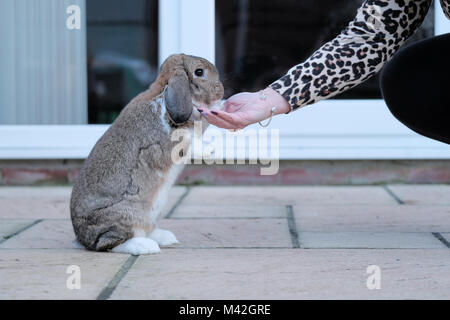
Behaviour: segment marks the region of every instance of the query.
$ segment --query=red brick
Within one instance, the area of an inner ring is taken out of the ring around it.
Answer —
[[[423,166],[425,167],[413,168],[408,176],[408,182],[413,183],[449,183],[450,179],[450,166],[444,167],[436,167],[438,168]]]
[[[27,185],[41,183],[43,182],[48,183],[68,183],[67,170],[36,169],[14,168],[3,168],[2,171],[2,184],[7,185]]]
[[[230,165],[216,166],[201,166],[192,165],[185,168],[178,180],[179,183],[188,183],[201,182],[211,184],[219,185],[242,184],[277,184],[279,181],[279,175],[265,176],[260,175],[260,166],[240,166],[238,167]]]

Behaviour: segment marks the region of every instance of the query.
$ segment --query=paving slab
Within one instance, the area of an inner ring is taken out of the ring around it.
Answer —
[[[207,220],[187,219],[175,219],[171,220],[165,219],[160,221],[159,227],[173,231],[181,243],[174,247],[193,247],[195,248],[216,247],[290,247],[291,243],[286,219],[211,219]],[[45,220],[28,229],[16,236],[0,244],[0,248],[19,249],[31,248],[40,249],[54,249],[59,248],[70,249],[74,249],[72,243],[75,238],[71,222],[70,220],[56,219],[58,220]]]
[[[184,199],[183,203],[187,205],[217,205],[221,204],[232,205],[244,205],[248,206],[259,205],[330,205],[345,204],[349,205],[360,204],[372,205],[391,204],[396,204],[396,202],[382,187],[376,186],[268,186],[253,186],[249,187],[241,186],[200,186],[193,187],[188,196]]]
[[[450,242],[450,186],[406,185],[393,185],[388,187],[406,204],[401,205],[381,186],[319,186],[193,187],[168,218],[160,220],[159,227],[171,230],[182,243],[162,249],[162,254],[139,257],[113,294],[112,298],[127,299],[450,299],[450,251],[444,241]],[[0,289],[0,299],[95,299],[129,256],[120,254],[98,253],[72,248],[74,236],[69,211],[70,187],[0,187]],[[69,290],[66,286],[68,265],[79,265],[82,272],[82,290]],[[370,290],[366,288],[367,268],[370,264],[381,267],[381,290]],[[292,205],[300,243],[307,248],[293,249],[287,216],[286,205]],[[184,196],[188,188],[176,186],[172,189],[162,217]],[[2,238],[21,230],[20,233],[2,242]],[[442,242],[432,232],[442,234]]]
[[[0,219],[6,219],[4,218],[15,219],[66,219],[70,218],[70,203],[71,187],[51,187],[44,186],[40,187],[0,187]],[[170,191],[167,204],[162,212],[162,216],[166,215],[167,213],[183,194],[187,187],[175,186]]]
[[[386,249],[416,249],[420,248],[439,249],[445,249],[444,245],[430,233],[402,232],[404,233],[394,232],[299,232],[299,238],[300,246],[303,248],[352,248],[371,249],[375,248]]]
[[[108,283],[128,257],[128,255],[108,253],[99,253],[77,250],[15,250],[1,249],[0,254],[0,299],[94,299]],[[66,282],[71,273],[67,273],[67,268],[73,264],[79,267],[81,272],[80,277],[81,289],[67,289]]]
[[[42,197],[59,199],[62,198],[70,198],[72,187],[70,186],[0,186],[0,199],[21,199],[25,198],[30,199],[42,199]]]
[[[50,220],[43,220],[30,228],[7,240],[0,244],[0,248],[19,249],[32,249],[30,248],[39,249],[74,249],[72,243],[75,238],[71,222],[71,220],[65,219],[54,219]]]
[[[257,248],[266,247],[283,247],[287,248],[291,247],[291,241],[287,221],[286,219],[164,219],[159,222],[159,227],[172,231],[180,242],[175,248],[234,248],[245,247],[249,248],[253,247]]]
[[[27,219],[56,218],[70,218],[69,206],[71,187],[0,187],[0,218]]]
[[[407,232],[441,232],[450,231],[450,206],[402,205],[384,205],[354,206],[338,205],[331,208],[328,206],[294,206],[293,209],[298,230],[303,231],[384,231]]]
[[[178,201],[183,195],[186,191],[187,187],[181,186],[173,186],[169,192],[168,199],[166,204],[161,213],[161,217],[165,217],[175,205]]]
[[[450,185],[389,185],[388,187],[403,201],[408,204],[416,204],[439,205],[450,205]]]
[[[247,206],[241,205],[237,206],[233,205],[227,206],[229,205],[190,205],[180,204],[170,217],[171,219],[186,218],[281,218],[286,217],[286,206],[259,205]]]
[[[0,222],[0,242],[1,242],[7,237],[31,225],[35,220],[19,219],[6,219],[8,220],[1,219]]]
[[[450,244],[450,232],[448,233],[441,233],[441,234],[446,241]]]
[[[378,250],[276,249],[239,249],[231,250],[209,249],[195,250],[167,250],[159,255],[141,256],[113,293],[111,299],[343,299],[450,299],[450,279],[448,272],[450,265],[450,250]],[[381,273],[381,289],[368,290],[366,283],[368,278],[367,268],[372,265],[379,266]]]

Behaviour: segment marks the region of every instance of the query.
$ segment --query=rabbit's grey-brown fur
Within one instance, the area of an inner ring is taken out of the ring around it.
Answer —
[[[192,100],[207,107],[223,97],[223,87],[219,80],[218,73],[214,66],[205,59],[184,55],[173,55],[165,61],[156,80],[147,91],[140,94],[126,106],[116,120],[99,140],[84,163],[74,184],[70,205],[72,221],[77,240],[89,250],[104,251],[114,248],[134,237],[148,237],[155,227],[155,222],[149,212],[161,209],[154,207],[162,188],[177,177],[169,172],[175,171],[171,155],[172,149],[177,142],[171,142],[171,133],[177,128],[189,128],[193,126],[193,121],[201,118],[198,111],[193,108]],[[204,76],[194,75],[197,69],[204,69]]]

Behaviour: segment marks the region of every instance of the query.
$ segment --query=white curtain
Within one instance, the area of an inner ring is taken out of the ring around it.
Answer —
[[[0,0],[0,124],[87,124],[87,94],[85,0]],[[69,16],[66,11],[70,5],[78,5],[81,10],[81,29],[69,30],[66,26],[66,21]]]

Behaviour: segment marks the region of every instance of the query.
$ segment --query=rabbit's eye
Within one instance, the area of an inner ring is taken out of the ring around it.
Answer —
[[[194,72],[195,75],[199,77],[202,77],[204,74],[204,70],[202,69],[196,69]]]

